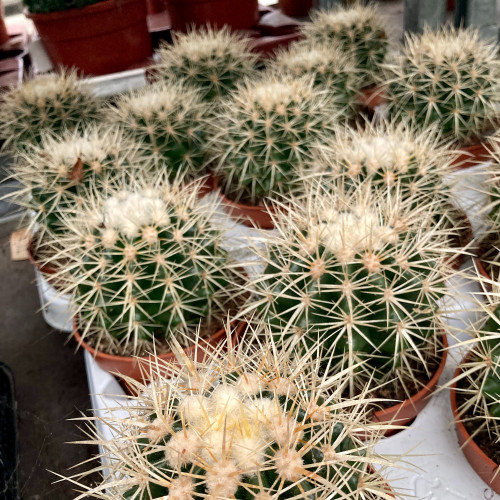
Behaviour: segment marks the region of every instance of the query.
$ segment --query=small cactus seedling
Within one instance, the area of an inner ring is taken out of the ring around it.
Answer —
[[[235,34],[231,33],[229,29],[217,30],[206,28],[186,34],[176,33],[173,45],[165,45],[158,52],[159,62],[154,68],[154,75],[158,80],[179,81],[194,88],[199,90],[203,100],[212,103],[228,96],[242,80],[252,77],[255,72],[256,56],[249,51],[246,40]]]
[[[381,71],[381,67],[388,49],[388,41],[387,37],[388,25],[376,6],[372,4],[365,6],[358,4],[349,8],[340,8],[328,11],[318,11],[312,15],[312,22],[305,24],[302,31],[306,39],[312,42],[329,43],[342,49],[353,61],[361,76],[364,80],[365,86],[369,86],[375,82]]]
[[[299,78],[310,75],[313,79],[314,86],[325,89],[334,96],[337,103],[345,107],[345,112],[352,115],[358,106],[357,96],[361,86],[362,80],[354,64],[347,54],[339,48],[333,45],[321,44],[295,43],[288,50],[280,52],[270,66],[270,70],[277,75],[285,75],[291,77]]]
[[[352,192],[323,179],[314,181],[304,200],[288,200],[290,207],[286,213],[278,213],[275,217],[276,234],[269,236],[267,249],[263,250],[256,244],[255,251],[265,263],[264,273],[249,280],[248,288],[256,296],[245,310],[255,312],[257,318],[262,317],[280,329],[281,341],[299,336],[307,349],[319,342],[329,346],[326,360],[337,359],[342,366],[362,365],[350,373],[350,392],[355,393],[356,384],[364,385],[367,379],[377,385],[400,379],[405,392],[411,391],[404,384],[414,384],[419,375],[430,378],[432,359],[436,359],[440,344],[441,310],[438,301],[445,295],[444,282],[449,272],[445,259],[450,231],[435,223],[432,204],[414,209],[411,199],[403,203],[397,194],[376,199],[370,185],[363,185]]]
[[[123,96],[109,111],[109,122],[118,124],[132,139],[138,142],[143,153],[152,157],[157,164],[168,170],[168,175],[171,180],[180,175],[188,179],[198,177],[202,174],[205,158],[205,139],[207,106],[202,102],[197,91],[177,83],[163,83]]]
[[[229,307],[235,303],[235,297],[231,290],[231,281],[234,277],[226,251],[221,248],[221,232],[211,227],[210,219],[216,207],[207,203],[200,207],[197,202],[199,182],[190,185],[170,184],[161,179],[155,186],[142,189],[136,185],[118,192],[105,200],[96,200],[90,212],[82,211],[76,219],[67,221],[69,235],[64,245],[72,282],[70,287],[78,310],[80,332],[87,343],[91,342],[94,347],[112,354],[127,355],[141,355],[151,350],[155,341],[158,349],[164,349],[169,332],[180,330],[186,343],[193,343],[188,334],[202,322],[206,333],[219,326],[228,313]]]
[[[301,185],[301,180],[311,158],[311,148],[317,142],[324,142],[331,134],[339,115],[339,108],[325,90],[314,89],[312,78],[298,79],[285,78],[280,81],[271,75],[258,82],[244,85],[225,105],[216,125],[218,129],[214,135],[216,174],[221,177],[224,192],[236,201],[243,200],[257,206],[265,198],[285,195]]]
[[[179,355],[180,367],[170,366],[173,376],[162,376],[165,366],[160,363],[156,366],[151,386],[138,385],[140,396],[135,399],[135,403],[121,409],[128,413],[121,419],[103,417],[102,421],[116,432],[116,439],[102,440],[96,432],[92,442],[101,446],[106,465],[98,467],[101,471],[110,466],[110,474],[101,484],[91,487],[78,485],[87,489],[78,498],[128,499],[213,500],[236,499],[261,500],[287,499],[386,500],[394,498],[384,481],[371,470],[369,464],[380,464],[383,469],[391,463],[390,459],[376,455],[373,449],[377,439],[363,444],[359,437],[359,430],[364,428],[360,409],[363,401],[342,402],[334,385],[341,387],[341,380],[318,376],[315,370],[317,364],[312,354],[302,357],[263,342],[255,335],[253,347],[248,341],[227,352],[208,353],[205,362],[195,362]],[[89,472],[68,479],[78,484]]]
[[[56,138],[49,136],[42,137],[41,143],[25,149],[20,159],[12,168],[12,178],[17,179],[23,188],[14,193],[15,201],[26,209],[31,216],[31,227],[37,227],[37,237],[40,243],[43,239],[56,240],[65,232],[65,219],[81,206],[85,206],[88,190],[105,191],[116,182],[121,182],[129,176],[134,177],[135,168],[139,170],[146,169],[148,163],[138,154],[136,145],[123,139],[121,132],[117,130],[104,131],[101,127],[89,127],[83,133],[75,132],[66,132],[62,137]],[[135,164],[140,162],[140,168]]]
[[[437,123],[444,137],[448,137],[458,143],[474,142],[499,119],[498,104],[500,100],[500,67],[497,45],[480,40],[478,31],[471,29],[459,29],[446,27],[436,32],[426,29],[422,35],[408,35],[401,55],[395,57],[394,61],[386,66],[386,92],[389,103],[388,112],[395,117],[413,120],[419,126],[424,127],[432,123]]]
[[[30,80],[18,89],[14,89],[2,96],[2,103],[0,107],[0,136],[6,140],[6,145],[18,150],[40,142],[43,135],[49,133],[57,135],[66,130],[80,129],[85,125],[98,119],[100,115],[100,100],[93,95],[88,85],[83,81],[79,81],[75,72],[58,75],[47,75]]]

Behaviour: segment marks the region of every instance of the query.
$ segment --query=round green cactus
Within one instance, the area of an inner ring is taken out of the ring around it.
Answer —
[[[263,275],[249,279],[248,287],[257,297],[247,307],[259,318],[264,318],[281,330],[277,340],[282,341],[295,336],[302,338],[306,349],[319,342],[329,346],[325,364],[334,361],[353,368],[351,374],[351,389],[369,379],[377,384],[399,379],[398,375],[410,374],[413,384],[419,371],[427,376],[440,344],[441,312],[438,301],[445,295],[444,282],[450,271],[445,262],[451,230],[444,228],[444,220],[436,225],[432,203],[418,212],[410,199],[403,203],[397,194],[386,198],[375,198],[369,184],[351,192],[322,178],[306,191],[305,201],[300,200],[286,212],[275,215],[276,235],[271,236],[266,251],[256,247],[255,252],[265,263]]]
[[[436,122],[443,135],[459,143],[474,142],[497,121],[499,116],[498,107],[500,100],[500,67],[497,45],[480,40],[478,31],[471,29],[457,30],[446,26],[437,32],[426,29],[422,35],[408,35],[402,54],[386,67],[386,88],[389,114],[398,118],[411,119],[419,126],[423,127]]]
[[[178,83],[165,83],[148,87],[144,90],[136,91],[119,99],[115,106],[110,107],[108,118],[111,123],[119,125],[127,135],[137,142],[143,154],[151,157],[155,163],[168,169],[168,175],[171,180],[180,176],[190,179],[202,176],[205,161],[206,147],[206,127],[205,119],[209,109],[202,101],[197,91],[183,86]]]
[[[71,274],[71,288],[78,311],[82,336],[102,350],[123,355],[138,355],[151,350],[152,342],[164,350],[171,331],[180,331],[179,337],[187,345],[191,345],[190,332],[202,322],[206,332],[220,325],[235,300],[231,285],[232,271],[227,253],[221,246],[221,232],[211,227],[210,219],[216,208],[207,203],[200,207],[197,202],[199,183],[188,186],[180,184],[170,185],[162,181],[157,188],[123,190],[103,201],[98,200],[91,212],[84,211],[73,221],[67,221],[69,235],[64,244]]]
[[[31,145],[40,143],[43,135],[48,134],[58,135],[66,130],[82,129],[86,124],[96,121],[100,116],[101,100],[93,95],[86,81],[79,81],[75,72],[58,75],[50,75],[42,76],[27,82],[18,89],[14,89],[2,96],[2,104],[0,108],[0,137],[6,139],[6,145],[18,149],[23,149]]]
[[[347,54],[339,48],[331,45],[321,44],[297,43],[292,45],[289,49],[278,53],[275,60],[270,65],[270,70],[273,74],[299,78],[306,76],[312,77],[315,87],[325,89],[334,96],[337,103],[344,106],[346,114],[353,115],[358,107],[358,101],[357,96],[361,86],[362,80],[354,64]]]
[[[373,448],[377,440],[376,431],[371,443],[362,443],[358,432],[364,428],[360,411],[363,401],[341,402],[339,391],[343,381],[326,380],[315,373],[315,360],[312,352],[303,357],[275,347],[272,343],[256,351],[249,340],[259,345],[262,340],[256,335],[228,353],[208,351],[204,363],[188,360],[178,354],[179,367],[169,365],[175,376],[163,376],[165,366],[160,365],[152,380],[152,388],[135,384],[140,396],[135,399],[135,404],[122,409],[129,414],[121,419],[103,417],[102,421],[119,433],[120,439],[103,440],[95,438],[104,451],[104,456],[113,460],[113,478],[87,490],[87,496],[101,497],[105,490],[107,499],[139,499],[202,500],[243,499],[254,500],[326,498],[340,500],[383,499],[392,497],[388,487],[370,468],[370,463],[379,464],[384,469],[391,461],[375,454]]]
[[[339,8],[328,11],[317,11],[312,16],[311,23],[306,23],[302,29],[303,34],[308,41],[330,44],[343,50],[351,57],[366,86],[373,84],[381,73],[381,66],[388,50],[388,23],[375,5],[372,3],[366,6],[358,4],[349,8]]]
[[[213,143],[216,151],[214,160],[216,175],[220,176],[223,191],[235,200],[243,200],[256,205],[266,198],[285,195],[300,186],[304,172],[308,169],[313,145],[324,141],[330,136],[339,117],[339,106],[326,91],[315,88],[311,78],[295,79],[285,78],[280,81],[270,75],[260,81],[242,86],[232,99],[225,103],[222,113],[214,123],[218,129],[214,134]]]
[[[160,80],[179,81],[200,91],[203,100],[212,103],[228,96],[242,80],[254,76],[256,69],[256,56],[249,51],[246,40],[233,33],[227,28],[220,30],[207,28],[185,34],[177,33],[174,38],[174,45],[165,45],[158,51],[159,61],[154,68],[154,77]]]

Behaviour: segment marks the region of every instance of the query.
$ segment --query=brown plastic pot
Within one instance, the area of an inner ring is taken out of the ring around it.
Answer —
[[[30,263],[39,270],[48,282],[52,284],[53,278],[52,280],[51,276],[57,273],[57,269],[53,266],[47,264],[43,265],[37,260],[36,256],[33,252],[34,239],[31,239],[28,244],[27,252]]]
[[[458,442],[464,455],[474,470],[489,487],[495,492],[500,494],[500,476],[499,465],[487,456],[474,441],[461,421],[457,405],[457,399],[456,382],[450,387],[450,401],[455,423],[455,426]],[[458,377],[461,372],[460,365],[454,373],[454,378]],[[462,362],[466,361],[467,355]]]
[[[308,17],[309,13],[313,6],[313,0],[279,0],[279,6],[282,12],[286,15],[292,17]]]
[[[89,352],[103,370],[116,374],[128,377],[140,382],[145,382],[149,380],[150,376],[150,361],[154,358],[150,355],[138,357],[111,355],[100,351],[93,348],[83,340],[77,326],[77,318],[75,317],[73,322],[74,330],[74,336],[79,345]],[[199,345],[204,348],[215,347],[226,338],[226,328],[221,328],[208,338],[200,339]],[[185,354],[192,359],[196,356],[196,361],[202,361],[205,355],[203,349],[197,349],[196,344],[183,349]],[[235,322],[231,323],[233,343],[235,343],[242,334],[246,325],[244,322]],[[176,364],[176,358],[173,352],[168,352],[163,354],[159,354],[157,358],[165,362]],[[125,388],[129,389],[125,383]]]
[[[8,33],[4,19],[5,19],[4,14],[4,9],[2,3],[2,1],[0,0],[0,46],[6,43],[9,39],[10,38]]]
[[[122,71],[148,58],[153,53],[147,23],[146,0],[105,0],[82,8],[43,14],[26,14],[33,22],[54,65],[58,70],[75,67],[84,75],[98,75]]]
[[[447,352],[445,349],[442,354],[442,358],[437,370],[432,377],[422,389],[409,399],[385,409],[379,410],[373,413],[372,420],[375,423],[382,423],[400,426],[408,426],[427,405],[430,399],[429,397],[434,391],[445,366],[447,358]],[[399,432],[399,429],[389,429],[383,432],[383,436],[390,436]],[[448,347],[446,335],[442,335],[444,349]]]
[[[484,143],[482,143],[460,148],[460,153],[456,159],[453,162],[452,166],[457,169],[465,169],[476,166],[478,164],[486,162],[491,159],[491,155]]]
[[[219,28],[221,28],[226,25],[235,30],[246,30],[250,29],[257,24],[259,17],[258,0],[238,0],[237,4],[232,0],[166,0],[167,8],[171,18],[172,26],[172,30],[185,32],[194,27],[202,27],[208,25]]]
[[[274,227],[273,217],[271,216],[276,212],[272,206],[256,206],[240,204],[227,198],[221,191],[218,178],[214,177],[213,181],[214,189],[218,194],[222,200],[224,210],[229,216],[245,226],[263,229],[273,229]]]
[[[358,99],[361,105],[373,111],[376,107],[381,105],[387,102],[386,95],[383,88],[377,86],[374,86],[363,89],[359,92]]]

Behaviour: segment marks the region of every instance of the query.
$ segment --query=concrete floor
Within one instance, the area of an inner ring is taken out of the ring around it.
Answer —
[[[58,479],[47,470],[69,475],[68,468],[97,454],[97,449],[92,446],[64,444],[68,442],[83,439],[84,435],[78,428],[78,423],[67,420],[80,416],[82,412],[88,412],[90,405],[82,350],[75,353],[75,341],[67,342],[67,335],[53,330],[47,326],[38,310],[39,305],[32,266],[28,261],[14,262],[10,260],[9,237],[1,237],[0,245],[0,360],[9,366],[14,373],[18,407],[20,458],[18,472],[20,499],[25,500],[67,500],[75,497],[73,486],[68,482],[52,484]]]

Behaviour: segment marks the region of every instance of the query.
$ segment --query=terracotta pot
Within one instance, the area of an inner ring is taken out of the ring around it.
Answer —
[[[257,54],[260,60],[266,60],[275,57],[276,53],[280,50],[288,48],[293,43],[302,39],[304,37],[299,33],[293,33],[277,36],[265,36],[249,39],[248,45],[251,51]]]
[[[430,399],[429,397],[434,391],[445,366],[447,358],[447,351],[443,350],[442,358],[437,370],[432,377],[422,389],[416,394],[410,398],[402,402],[388,408],[375,411],[372,417],[372,421],[376,423],[384,423],[402,426],[408,425],[415,419],[419,412],[423,410],[427,405]],[[400,431],[398,429],[391,429],[382,433],[385,436],[390,436]],[[448,347],[446,335],[442,335],[444,349]]]
[[[313,6],[313,0],[279,0],[279,6],[282,12],[286,15],[292,17],[308,17],[309,13]]]
[[[248,227],[253,227],[263,229],[274,229],[274,224],[272,216],[275,212],[272,206],[256,206],[240,204],[229,199],[224,195],[220,189],[219,181],[217,177],[214,177],[214,190],[218,192],[223,204],[224,210],[229,216]]]
[[[4,9],[2,3],[2,1],[0,0],[0,46],[6,43],[9,39],[10,38],[4,21]]]
[[[27,254],[28,254],[28,258],[31,264],[35,267],[43,274],[45,278],[50,284],[53,280],[49,277],[57,273],[57,268],[53,266],[47,264],[43,265],[37,260],[36,256],[33,251],[34,241],[35,240],[31,239],[28,245]]]
[[[450,389],[450,401],[455,423],[455,427],[459,445],[469,463],[475,471],[488,486],[495,492],[500,494],[500,476],[499,465],[487,456],[474,441],[461,421],[457,406],[457,399],[456,382]],[[454,378],[458,377],[462,371],[459,366],[454,374]],[[462,362],[466,361],[467,355]]]
[[[147,16],[145,0],[106,0],[82,8],[43,14],[26,14],[34,23],[48,53],[57,69],[76,67],[80,73],[87,75],[98,75],[122,71],[148,58],[153,53],[146,20]]]
[[[166,2],[163,0],[146,0],[147,12],[148,15],[152,15],[161,13],[165,11],[166,9]]]
[[[387,102],[387,99],[383,88],[373,86],[361,90],[358,96],[358,99],[361,105],[371,110],[373,110],[378,106]]]
[[[452,166],[457,169],[464,169],[476,166],[477,165],[489,161],[491,157],[490,153],[484,143],[474,145],[460,148],[460,153],[458,157],[453,162]]]
[[[209,25],[221,28],[225,25],[229,26],[232,30],[246,30],[251,28],[256,25],[259,19],[258,0],[238,0],[237,6],[233,0],[167,0],[167,9],[171,18],[173,30],[185,32],[194,26],[199,27]]]
[[[153,358],[150,355],[138,357],[111,355],[105,353],[97,350],[88,345],[82,338],[77,326],[77,320],[75,316],[73,325],[74,327],[74,336],[79,345],[89,352],[103,370],[129,377],[140,382],[148,381],[149,361]],[[210,347],[215,347],[226,338],[226,328],[222,328],[206,339],[200,339],[200,345],[205,348]],[[246,325],[244,322],[235,322],[231,324],[233,343],[235,343],[242,334]],[[196,352],[196,361],[202,361],[204,356],[202,350],[196,348],[196,344],[183,349],[187,356],[193,358]],[[163,361],[175,364],[176,358],[173,352],[169,352],[156,356]],[[126,389],[131,389],[125,384]]]

